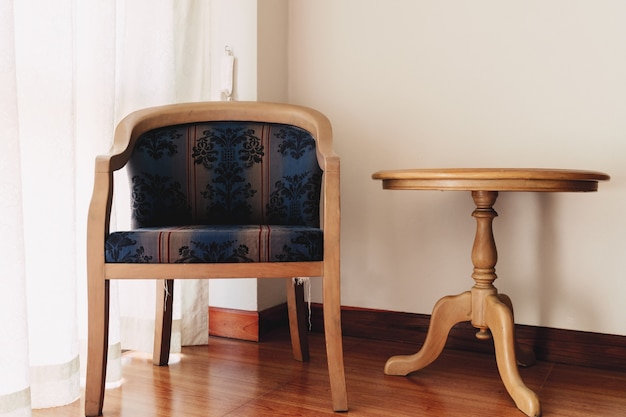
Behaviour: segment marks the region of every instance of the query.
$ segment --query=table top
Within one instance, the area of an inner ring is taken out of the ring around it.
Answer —
[[[378,171],[372,175],[372,179],[383,180],[383,189],[400,190],[459,190],[482,191],[528,191],[551,192],[586,192],[597,191],[599,181],[608,181],[611,177],[604,173],[595,171],[560,169],[524,168],[442,168],[440,169],[409,169]]]

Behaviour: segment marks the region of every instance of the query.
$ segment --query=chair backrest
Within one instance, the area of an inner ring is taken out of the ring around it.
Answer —
[[[226,120],[218,121],[198,122],[161,127],[147,131],[137,138],[127,166],[132,196],[132,228],[199,224],[275,224],[320,227],[320,200],[322,173],[316,157],[316,142],[311,134],[302,128],[286,124]]]

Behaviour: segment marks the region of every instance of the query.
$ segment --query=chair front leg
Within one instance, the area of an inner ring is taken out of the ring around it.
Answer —
[[[323,304],[324,326],[331,392],[334,411],[348,411],[348,404],[344,365],[341,322],[340,287],[337,265],[336,272],[331,271],[326,274],[323,279]]]
[[[93,417],[102,415],[106,374],[108,346],[109,322],[109,280],[105,280],[100,276],[96,277],[90,276],[88,283],[88,351],[86,375],[85,402],[85,416]]]
[[[167,365],[169,361],[169,355],[171,343],[171,337],[173,313],[174,280],[156,280],[156,300],[155,323],[155,328],[153,354],[153,364],[159,366]]]

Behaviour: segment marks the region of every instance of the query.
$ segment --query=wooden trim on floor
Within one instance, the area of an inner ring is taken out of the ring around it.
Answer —
[[[626,336],[613,335],[524,325],[516,325],[516,336],[519,342],[533,349],[538,360],[603,369],[616,370],[626,372]],[[425,339],[431,315],[406,313],[350,307],[342,307],[342,327],[344,335],[368,339],[401,342],[415,344],[416,352]],[[459,324],[451,330],[445,348],[478,352],[493,353],[493,343],[489,341],[482,341],[475,338],[476,329],[468,322]],[[311,315],[312,331],[323,332],[322,305],[314,302],[311,306]]]
[[[254,311],[231,309],[227,308],[213,307],[208,307],[208,325],[209,336],[223,337],[257,342],[262,340],[267,333],[279,327],[288,325],[288,316],[286,303],[284,303],[258,312]]]

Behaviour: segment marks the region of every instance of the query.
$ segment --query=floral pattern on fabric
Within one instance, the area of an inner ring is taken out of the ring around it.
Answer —
[[[275,189],[272,193],[267,208],[269,222],[277,223],[299,224],[305,221],[311,222],[315,222],[319,221],[319,201],[316,201],[314,197],[319,191],[318,185],[321,181],[321,176],[307,172],[291,176],[287,176],[282,180],[276,182]]]
[[[143,175],[136,175],[132,177],[132,209],[136,220],[141,222],[149,226],[171,223],[185,224],[190,220],[190,209],[187,203],[187,199],[185,195],[182,191],[182,187],[180,183],[172,180],[172,178],[146,173]]]
[[[295,237],[289,242],[292,244],[285,244],[282,249],[282,253],[276,255],[276,261],[291,262],[307,261],[315,259],[322,259],[323,253],[323,245],[317,234],[303,231],[304,232],[297,232]]]
[[[235,241],[229,241],[221,243],[213,242],[207,243],[196,241],[190,241],[195,249],[192,249],[188,246],[184,246],[179,249],[180,258],[175,261],[177,263],[217,263],[240,262],[253,262],[253,259],[247,257],[250,249],[245,245],[241,245],[234,247]]]
[[[153,158],[158,159],[166,155],[171,156],[177,153],[177,148],[176,141],[182,136],[176,130],[173,129],[169,130],[148,132],[139,139],[136,145],[136,150],[145,152]]]
[[[308,152],[315,152],[315,140],[311,137],[309,133],[301,129],[283,129],[276,133],[276,138],[281,139],[282,141],[278,148],[279,152],[284,155],[289,155],[296,160],[301,158]]]
[[[152,260],[152,256],[144,256],[145,249],[142,245],[137,246],[137,241],[129,237],[129,232],[122,232],[110,235],[106,242],[105,251],[108,262],[127,263],[148,263]]]

